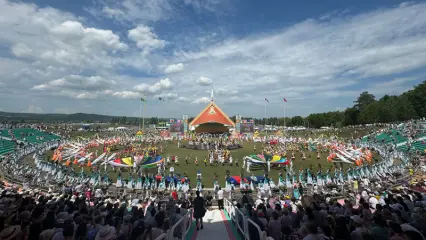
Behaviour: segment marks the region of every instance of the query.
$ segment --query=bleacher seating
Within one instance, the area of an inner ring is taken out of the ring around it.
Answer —
[[[16,138],[16,140],[24,141],[24,140],[29,143],[35,144],[36,143],[40,143],[48,141],[60,139],[60,137],[52,134],[36,130],[37,129],[27,128],[18,128],[16,129],[12,129],[12,133]],[[9,134],[9,129],[2,129],[4,130],[0,130],[0,136],[8,138],[12,138],[11,134]],[[42,137],[42,139],[39,138]]]
[[[0,140],[0,155],[2,155],[7,154],[14,151],[15,143],[11,141],[7,140]]]

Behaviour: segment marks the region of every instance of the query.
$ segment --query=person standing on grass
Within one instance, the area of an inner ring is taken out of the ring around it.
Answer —
[[[197,231],[201,227],[202,230],[203,228],[203,221],[202,219],[205,215],[206,210],[205,205],[205,200],[200,195],[200,191],[196,191],[196,197],[194,200],[194,217],[196,220]],[[199,226],[200,225],[202,226]]]

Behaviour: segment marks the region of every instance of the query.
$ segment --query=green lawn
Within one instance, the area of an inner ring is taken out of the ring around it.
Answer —
[[[255,144],[257,150],[261,149],[262,143],[245,143],[243,148],[231,151],[234,161],[238,160],[239,164],[238,168],[234,163],[232,167],[228,165],[222,166],[223,165],[215,166],[204,166],[203,160],[207,157],[207,151],[199,150],[193,150],[181,148],[177,148],[177,144],[168,144],[164,154],[163,155],[164,157],[176,155],[179,159],[179,165],[173,165],[176,173],[184,174],[185,171],[191,179],[195,181],[197,172],[201,171],[203,178],[203,184],[207,187],[213,187],[213,181],[215,173],[219,174],[219,180],[221,185],[224,185],[225,170],[229,170],[231,175],[240,175],[242,170],[243,157],[254,153],[253,147]],[[308,168],[311,164],[315,172],[318,167],[318,163],[320,163],[324,169],[334,165],[326,160],[328,153],[321,154],[320,160],[316,160],[316,153],[312,152],[310,159],[307,154],[307,159],[303,160],[300,158],[300,154],[296,154],[296,158],[293,164],[294,169],[297,170],[301,168]],[[276,183],[280,171],[279,169],[272,169],[269,175]],[[113,168],[108,168],[110,177],[115,181],[118,174],[111,169]],[[31,155],[23,160],[28,164],[33,164],[34,162]],[[254,171],[254,175],[264,175],[264,170]],[[123,177],[127,179],[128,173],[128,169],[123,169]],[[190,156],[191,160],[189,164],[185,164],[185,156]],[[52,153],[51,151],[47,152],[45,157],[51,160]],[[197,167],[194,163],[194,160],[197,155],[200,163]],[[158,170],[156,169],[143,170],[146,171],[155,172]],[[251,175],[251,173],[247,173],[243,170],[246,176]],[[344,164],[344,168],[349,167],[349,164]],[[85,172],[89,172],[89,168],[85,168]],[[102,152],[99,148],[98,153]],[[95,147],[92,151],[96,151]],[[168,165],[167,172],[168,172],[169,167]]]
[[[232,150],[231,153],[234,160],[239,162],[239,168],[234,163],[232,167],[228,165],[224,166],[204,166],[203,160],[208,156],[207,150],[193,150],[182,148],[178,148],[176,143],[165,144],[165,152],[163,153],[163,157],[177,155],[179,159],[179,165],[173,165],[176,173],[183,174],[185,171],[194,182],[198,171],[202,173],[204,187],[213,187],[213,181],[215,173],[219,174],[219,181],[221,185],[224,185],[225,170],[229,170],[231,175],[240,175],[242,170],[243,161],[243,157],[254,153],[254,144],[259,152],[263,144],[263,143],[246,142],[241,149]],[[307,159],[303,160],[300,157],[300,153],[296,153],[296,158],[293,164],[294,169],[308,168],[311,164],[315,172],[318,167],[318,163],[322,164],[323,169],[334,165],[326,160],[328,153],[321,154],[320,160],[316,160],[316,153],[312,152],[310,155],[306,152]],[[369,131],[364,129],[358,130],[357,128],[356,133],[351,129],[345,129],[337,131],[328,131],[312,133],[304,132],[291,133],[292,136],[310,137],[314,139],[322,135],[327,136],[335,135],[341,138],[348,138],[354,135],[354,137],[359,137],[364,135]],[[280,171],[279,169],[272,169],[269,175],[276,183]],[[115,181],[117,174],[109,167],[109,176]],[[24,161],[29,164],[33,164],[32,156],[28,156]],[[194,161],[195,157],[198,157],[199,161],[199,166],[195,166]],[[189,164],[185,163],[185,156],[189,156],[191,160]],[[256,175],[262,175],[264,174],[263,170],[253,172]],[[128,174],[127,169],[124,169],[123,177],[127,178]],[[51,159],[52,154],[51,150],[45,154]],[[156,172],[158,169],[151,169],[146,171]],[[83,137],[91,137],[87,132]],[[344,164],[344,168],[354,165]],[[244,172],[245,177],[252,174]],[[98,148],[98,153],[102,153],[102,149]],[[85,172],[89,172],[89,168],[85,168]],[[76,136],[84,135],[80,133]],[[169,167],[171,166],[167,166],[167,174]],[[95,147],[92,151],[96,151]]]

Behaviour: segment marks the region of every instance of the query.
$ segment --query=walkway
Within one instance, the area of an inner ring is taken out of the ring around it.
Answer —
[[[195,219],[191,227],[191,229],[187,237],[187,240],[241,240],[242,238],[238,233],[234,225],[227,215],[223,210],[218,210],[217,209],[210,211],[206,212],[204,219],[203,217],[203,222],[204,228],[197,231],[195,224]]]

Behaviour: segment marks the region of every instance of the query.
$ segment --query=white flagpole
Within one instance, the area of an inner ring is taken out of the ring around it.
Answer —
[[[139,100],[140,104],[140,108],[139,121],[139,130],[141,130],[141,125],[142,111],[142,102],[140,98]]]
[[[266,100],[265,98],[264,105],[264,128],[266,128]]]
[[[142,112],[142,128],[144,131],[144,118],[145,106],[146,98],[146,94],[144,94],[144,98]]]
[[[286,129],[286,107],[284,102],[284,132]]]

